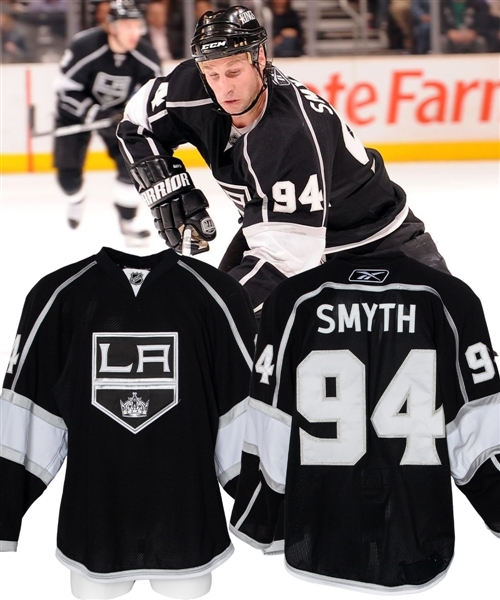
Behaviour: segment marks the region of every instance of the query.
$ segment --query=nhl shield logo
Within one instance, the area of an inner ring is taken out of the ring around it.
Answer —
[[[93,333],[93,344],[92,404],[112,419],[133,433],[138,433],[178,404],[178,333]]]

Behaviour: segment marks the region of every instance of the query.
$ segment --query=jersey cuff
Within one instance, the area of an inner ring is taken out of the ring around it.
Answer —
[[[10,541],[0,540],[0,552],[17,552],[18,541]]]
[[[263,554],[266,555],[279,555],[284,554],[284,540],[275,540],[268,548],[263,550]]]

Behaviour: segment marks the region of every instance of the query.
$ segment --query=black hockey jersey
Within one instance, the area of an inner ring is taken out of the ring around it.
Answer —
[[[117,131],[124,157],[131,164],[153,154],[170,155],[179,144],[189,142],[197,148],[211,169],[214,176],[240,212],[244,234],[250,250],[244,257],[245,269],[238,269],[238,279],[256,277],[271,267],[282,279],[320,264],[323,252],[336,251],[380,239],[397,228],[407,215],[406,199],[403,190],[390,181],[380,154],[375,150],[366,149],[328,103],[298,82],[287,77],[273,66],[270,72],[267,104],[261,118],[242,135],[235,131],[230,116],[219,113],[205,89],[194,61],[190,60],[180,64],[168,75],[147,83],[127,106],[125,116]]]
[[[377,253],[370,257],[339,256],[324,265],[281,283],[265,304],[260,325],[252,381],[240,479],[231,521],[234,534],[270,554],[284,549],[287,569],[293,574],[311,581],[382,592],[410,592],[435,584],[445,574],[454,553],[454,530],[450,474],[494,534],[500,538],[500,382],[480,301],[465,283],[397,253]]]
[[[150,79],[160,74],[160,61],[154,49],[147,41],[141,40],[135,50],[121,54],[113,53],[109,47],[107,33],[99,27],[76,34],[62,57],[60,67],[61,73],[56,86],[58,99],[57,106],[57,116],[61,123],[80,123],[86,120],[103,117],[102,111],[114,112],[118,113],[123,112],[125,104],[140,87]]]
[[[256,326],[248,297],[237,281],[212,267],[190,258],[181,258],[171,250],[147,257],[137,257],[104,248],[96,255],[48,275],[36,285],[27,298],[2,392],[0,537],[2,550],[16,551],[23,514],[48,485],[68,456],[57,538],[57,557],[69,568],[96,582],[195,576],[211,571],[231,555],[232,551],[217,480],[234,496],[239,467]]]

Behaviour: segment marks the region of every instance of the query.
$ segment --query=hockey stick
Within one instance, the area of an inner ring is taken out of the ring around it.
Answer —
[[[31,134],[33,138],[50,135],[54,135],[56,137],[60,137],[107,128],[116,124],[116,120],[111,118],[102,119],[86,124],[85,123],[66,126],[53,129],[42,132],[36,132],[34,128],[34,108],[31,105],[29,115]]]
[[[191,256],[191,243],[192,233],[191,228],[190,226],[186,226],[183,233],[182,246],[181,252],[182,256]]]

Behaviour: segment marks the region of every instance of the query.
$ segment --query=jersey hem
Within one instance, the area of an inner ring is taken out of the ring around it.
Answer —
[[[413,585],[407,584],[393,587],[356,581],[330,577],[300,570],[290,566],[285,560],[285,566],[287,571],[292,575],[300,579],[307,581],[351,590],[380,595],[398,595],[423,592],[437,585],[447,574],[451,561],[445,570],[428,582],[420,585]]]
[[[500,532],[495,531],[489,527],[487,525],[487,528],[495,537],[500,538]]]
[[[197,567],[176,570],[162,569],[144,569],[132,570],[104,573],[99,573],[91,571],[82,564],[67,557],[58,549],[56,551],[56,557],[64,566],[88,580],[95,583],[111,583],[149,579],[147,580],[160,579],[182,579],[196,577],[206,575],[229,559],[234,551],[234,547],[230,541],[229,546],[220,554],[204,565]]]
[[[238,538],[251,546],[257,549],[264,551],[268,549],[272,544],[264,544],[256,541],[250,537],[240,531],[230,524],[229,527],[229,531],[233,534]]]
[[[18,541],[10,541],[0,540],[0,552],[17,552]]]
[[[400,212],[394,218],[389,224],[372,235],[359,241],[339,246],[325,246],[324,255],[329,254],[346,251],[355,248],[374,242],[386,237],[398,229],[402,224],[408,215],[409,211],[409,206],[406,204]],[[327,239],[328,237],[328,230],[327,232]],[[328,245],[328,240],[326,242]]]

